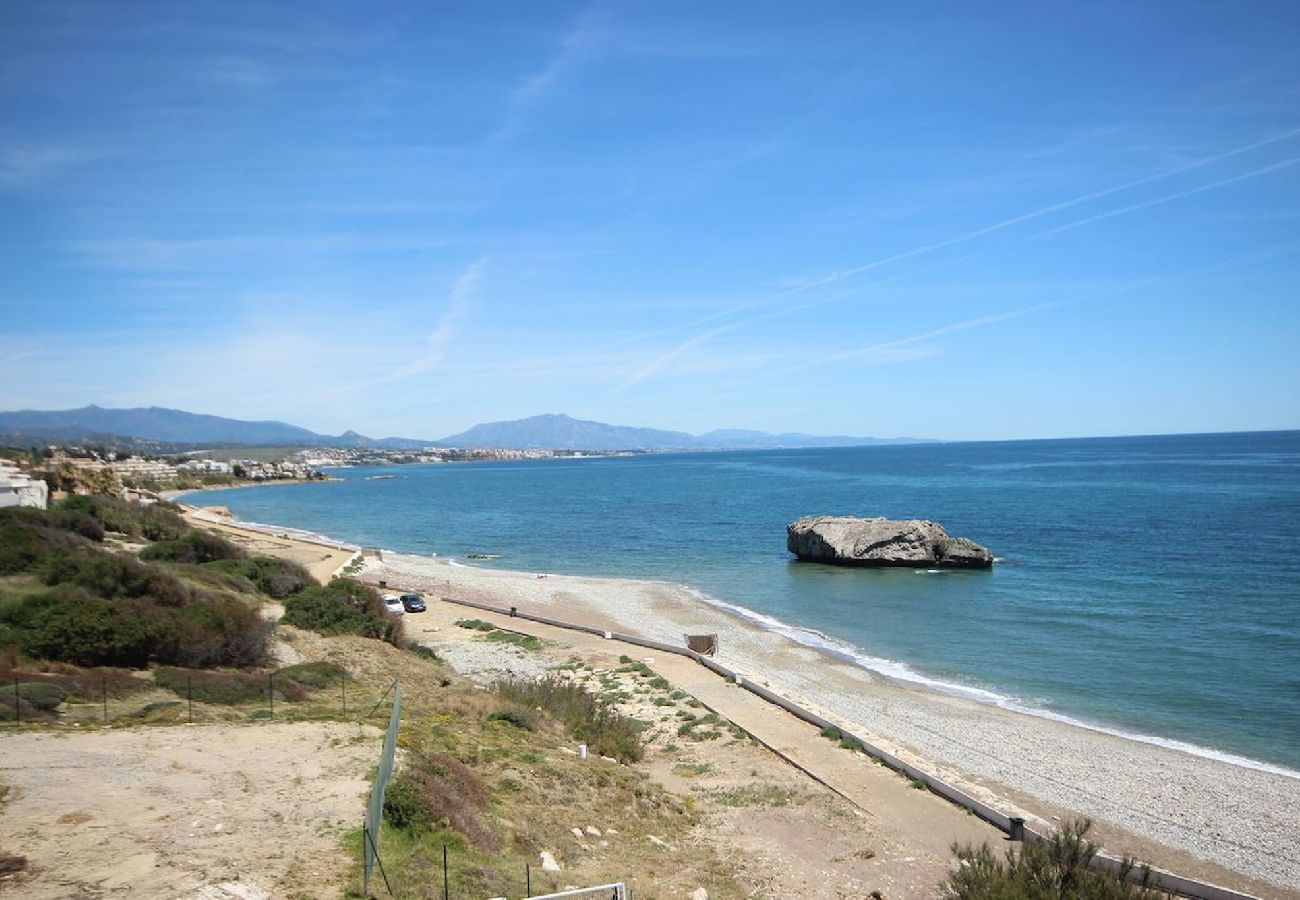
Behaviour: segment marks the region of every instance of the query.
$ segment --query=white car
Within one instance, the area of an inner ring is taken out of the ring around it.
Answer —
[[[400,597],[395,594],[388,593],[381,596],[385,607],[389,613],[396,615],[400,615],[404,614],[404,605]]]

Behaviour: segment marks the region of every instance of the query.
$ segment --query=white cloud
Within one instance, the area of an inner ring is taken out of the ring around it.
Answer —
[[[376,385],[405,379],[430,369],[445,359],[447,346],[458,333],[459,325],[475,301],[475,290],[481,278],[486,264],[485,260],[479,260],[465,268],[457,278],[451,290],[449,301],[439,318],[433,331],[429,333],[422,353],[405,365],[370,383]]]

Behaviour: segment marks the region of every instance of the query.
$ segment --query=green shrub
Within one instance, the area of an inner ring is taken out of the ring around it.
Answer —
[[[427,646],[410,641],[404,643],[404,649],[414,653],[428,660],[436,662],[441,662],[440,658],[435,651]]]
[[[258,664],[263,660],[272,625],[260,616],[257,610],[235,599],[212,597],[182,606],[173,613],[154,654],[155,660],[190,667],[227,666],[239,667]]]
[[[206,571],[223,574],[231,579],[239,579],[248,586],[247,590],[260,592],[280,600],[316,583],[303,567],[290,561],[268,556],[254,556],[240,559],[227,558],[208,561],[202,565]]]
[[[97,520],[105,531],[114,532],[151,541],[175,540],[190,530],[190,526],[181,518],[175,505],[167,503],[142,504],[105,496],[93,496],[73,495],[52,506],[53,512],[68,511],[87,514]]]
[[[25,654],[33,658],[57,660],[88,666],[114,666],[141,667],[147,664],[158,641],[159,624],[154,616],[147,615],[149,606],[138,602],[114,602],[92,596],[75,588],[58,592],[30,595],[0,610],[0,621],[11,628]]]
[[[505,643],[513,645],[525,650],[534,651],[541,649],[543,641],[535,636],[501,629],[496,629],[486,635],[484,640],[496,643]]]
[[[642,758],[643,750],[639,735],[639,723],[619,713],[606,701],[586,692],[582,687],[554,676],[548,676],[539,680],[509,679],[497,681],[492,687],[502,698],[527,708],[539,708],[551,714],[564,725],[577,740],[587,743],[593,752],[625,762],[633,762]]]
[[[945,896],[967,900],[1113,900],[1162,897],[1167,895],[1153,889],[1151,871],[1144,867],[1142,880],[1138,884],[1127,880],[1135,867],[1133,860],[1125,860],[1121,873],[1089,870],[1090,863],[1099,849],[1085,838],[1092,822],[1084,819],[1068,823],[1045,839],[1019,844],[1019,852],[1010,848],[1000,860],[986,844],[977,849],[953,844],[952,850],[960,862],[941,886]]]
[[[175,562],[200,564],[220,560],[239,560],[247,557],[245,551],[220,536],[203,531],[193,530],[173,540],[155,542],[140,552],[140,558],[144,560],[162,560]]]
[[[379,594],[374,589],[349,579],[338,578],[328,584],[309,587],[286,599],[283,621],[292,625],[330,635],[349,633],[383,640],[401,647],[402,639],[401,618],[387,613]]]
[[[346,670],[339,664],[323,661],[296,664],[282,668],[276,671],[277,684],[282,678],[291,680],[309,689],[321,689],[338,686],[343,679],[348,678]]]
[[[25,700],[36,709],[47,711],[53,710],[65,700],[67,692],[57,684],[42,682],[17,683],[12,690],[16,691],[21,700]]]
[[[291,561],[267,556],[255,556],[242,561],[242,573],[252,581],[262,593],[278,599],[287,597],[317,583],[304,567]]]
[[[517,708],[505,708],[492,713],[487,716],[489,721],[502,721],[522,729],[530,731],[535,730],[535,725],[531,716],[524,710]]]
[[[91,546],[88,541],[79,535],[54,527],[42,511],[25,508],[9,508],[0,510],[0,575],[18,574],[33,569],[51,552]]]
[[[465,619],[459,620],[455,623],[458,627],[484,632],[491,632],[496,630],[497,626],[485,621],[477,619]]]
[[[384,815],[393,826],[418,832],[433,827],[434,823],[444,822],[452,829],[464,836],[473,847],[486,852],[494,852],[500,849],[500,840],[487,824],[485,817],[490,810],[489,792],[477,775],[460,761],[440,752],[431,752],[411,760],[409,766],[395,777],[385,792]]]
[[[100,522],[92,515],[82,510],[57,507],[49,512],[48,520],[53,527],[74,533],[96,542],[102,542],[105,535],[105,530]]]
[[[384,798],[383,816],[387,824],[395,828],[407,830],[422,830],[433,824],[434,818],[432,811],[413,779],[406,777],[404,772],[392,780],[385,791]]]
[[[178,607],[160,606],[144,598],[107,599],[93,596],[80,587],[67,587],[56,591],[30,595],[0,609],[0,621],[25,654],[33,658],[66,662],[82,666],[144,667],[152,661],[195,666],[254,664],[263,658],[270,626],[256,612],[238,601],[203,597]]]
[[[173,667],[160,667],[154,671],[154,681],[160,687],[172,691],[181,697],[193,699],[200,702],[227,705],[237,705],[255,702],[267,702],[273,680],[265,673],[221,672]],[[295,701],[304,699],[307,695],[306,689],[294,679],[275,677],[273,684],[277,699]]]
[[[191,599],[191,592],[175,577],[155,567],[149,566],[126,554],[113,554],[87,550],[55,550],[47,555],[38,568],[42,580],[49,586],[76,585],[104,599],[146,597],[161,606],[179,606]]]

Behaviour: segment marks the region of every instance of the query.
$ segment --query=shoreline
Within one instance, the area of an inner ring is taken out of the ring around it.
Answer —
[[[1269,884],[1263,895],[1300,894],[1300,852],[1291,836],[1300,832],[1300,777],[1270,764],[1244,765],[1204,747],[1199,754],[1157,737],[1153,740],[943,691],[922,681],[905,680],[866,666],[848,649],[838,651],[832,640],[671,582],[526,572],[477,566],[450,558],[383,552],[382,562],[368,558],[360,578],[440,595],[441,591],[676,644],[684,633],[718,632],[721,639],[720,660],[748,677],[858,732],[903,759],[931,770],[979,799],[1049,828],[1075,814],[1096,820],[1098,841],[1111,853],[1136,856],[1168,870],[1227,884],[1243,876]],[[327,537],[273,525],[204,518],[202,522],[339,549],[353,547]]]

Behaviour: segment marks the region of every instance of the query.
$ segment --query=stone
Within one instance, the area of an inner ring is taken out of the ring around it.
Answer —
[[[707,891],[704,887],[699,887],[694,890],[690,896],[691,900],[708,900],[709,896]]]
[[[542,870],[549,872],[557,872],[561,871],[561,867],[551,852],[547,851],[542,851],[539,855]]]
[[[801,518],[787,526],[787,549],[801,560],[846,566],[969,569],[987,569],[992,567],[994,557],[987,549],[963,537],[950,537],[939,523],[926,520],[892,520],[881,517],[813,516]]]
[[[600,837],[602,833],[599,829],[591,825],[587,825],[585,828],[585,833],[594,837]]]

